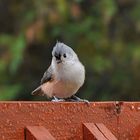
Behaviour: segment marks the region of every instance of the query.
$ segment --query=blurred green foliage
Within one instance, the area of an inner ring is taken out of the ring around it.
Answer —
[[[12,0],[14,1],[2,0],[0,4],[0,58],[0,100],[46,100],[45,98],[39,97],[33,97],[29,94],[38,85],[43,74],[49,65],[51,60],[51,50],[57,40],[61,41],[70,46],[77,52],[86,69],[86,80],[84,85],[80,90],[77,96],[91,100],[140,100],[140,85],[139,87],[140,76],[139,72],[140,66],[140,14],[139,10],[140,8],[140,0],[102,0],[98,1],[94,0],[73,0],[69,1],[63,0],[50,0],[30,1],[26,0],[20,1]]]

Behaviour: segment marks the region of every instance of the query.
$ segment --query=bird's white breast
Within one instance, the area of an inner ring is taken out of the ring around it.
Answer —
[[[54,74],[54,80],[52,82],[48,82],[44,85],[42,89],[43,89],[44,93],[45,93],[50,97],[55,96],[61,98],[66,98],[71,96],[77,92],[79,88],[83,85],[85,78],[85,70],[83,65],[78,61],[77,63],[64,63],[56,65],[53,65],[54,69],[55,69]]]
[[[83,65],[79,62],[73,64],[69,63],[71,64],[63,64],[62,67],[58,68],[58,70],[56,72],[57,80],[64,81],[67,83],[73,83],[78,86],[82,86],[83,82],[84,84],[85,74],[85,70]]]
[[[76,93],[79,88],[83,85],[85,77],[85,70],[83,65],[79,62],[75,64],[65,64],[61,66],[60,67],[56,72],[56,82],[57,80],[56,88],[60,86],[62,89],[57,91],[61,91],[61,93],[59,92],[57,92],[55,96],[63,97],[64,98],[69,97]]]

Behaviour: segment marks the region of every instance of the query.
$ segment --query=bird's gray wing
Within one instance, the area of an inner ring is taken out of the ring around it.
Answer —
[[[43,76],[41,80],[41,84],[43,84],[47,82],[52,80],[53,78],[53,73],[51,65],[46,71]]]
[[[46,70],[46,71],[43,76],[41,80],[41,84],[39,87],[37,87],[33,92],[32,90],[32,95],[44,95],[43,91],[41,90],[41,86],[43,84],[47,82],[52,80],[53,78],[53,72],[51,66]]]

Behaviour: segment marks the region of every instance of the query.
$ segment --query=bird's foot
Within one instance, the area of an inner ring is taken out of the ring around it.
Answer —
[[[65,99],[61,99],[54,96],[53,95],[53,99],[50,101],[57,102],[61,102],[65,101]]]
[[[85,99],[82,99],[74,95],[70,96],[72,97],[66,99],[66,101],[79,102],[84,102],[89,104],[89,101]]]

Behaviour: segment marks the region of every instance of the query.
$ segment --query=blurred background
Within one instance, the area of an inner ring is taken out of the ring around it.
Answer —
[[[16,0],[8,1],[10,0],[1,0],[0,3],[0,100],[46,100],[46,98],[37,96],[33,96],[30,94],[39,84],[44,72],[50,64],[51,60],[51,51],[57,40],[61,41],[73,48],[86,68],[86,80],[84,85],[77,94],[79,97],[87,99],[91,101],[118,100],[140,100],[140,0],[70,0],[24,0],[20,1]]]

